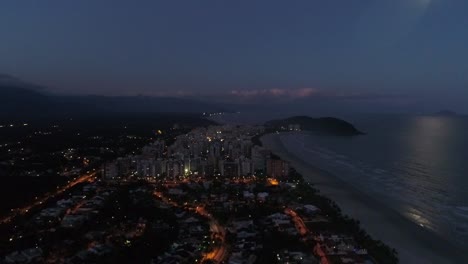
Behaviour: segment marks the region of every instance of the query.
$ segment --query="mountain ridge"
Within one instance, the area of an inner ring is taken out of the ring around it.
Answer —
[[[0,118],[5,119],[11,118],[15,119],[20,118],[24,119],[50,117],[62,117],[77,116],[85,114],[140,113],[160,113],[162,112],[185,113],[221,112],[227,110],[220,105],[184,98],[166,97],[136,96],[110,96],[92,95],[74,96],[56,95],[45,92],[43,87],[25,83],[16,78],[4,74],[0,76]]]

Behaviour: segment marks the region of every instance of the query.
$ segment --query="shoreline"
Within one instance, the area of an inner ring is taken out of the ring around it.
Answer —
[[[401,263],[468,263],[468,256],[464,255],[463,251],[432,232],[425,229],[412,222],[394,210],[383,204],[383,203],[364,193],[330,173],[321,169],[302,160],[289,151],[283,144],[280,139],[278,134],[268,134],[261,137],[261,140],[265,147],[269,149],[274,153],[290,163],[299,173],[303,175],[304,179],[312,184],[324,195],[336,202],[345,214],[360,221],[364,230],[368,233],[375,239],[381,240],[391,247],[396,249]]]

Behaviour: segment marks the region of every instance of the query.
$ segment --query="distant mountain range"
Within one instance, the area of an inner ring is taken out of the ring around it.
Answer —
[[[445,116],[449,117],[458,116],[458,114],[456,112],[448,110],[441,110],[441,111],[434,113],[431,115],[438,116]]]
[[[212,104],[189,99],[180,98],[137,96],[96,96],[92,95],[86,96],[63,96],[46,93],[42,87],[25,83],[13,77],[6,75],[0,75],[0,119],[58,118],[85,115],[107,115],[117,113],[151,113],[155,112],[186,113],[221,112],[228,110],[220,105]]]

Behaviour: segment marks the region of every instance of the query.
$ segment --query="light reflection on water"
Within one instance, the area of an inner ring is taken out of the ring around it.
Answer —
[[[302,152],[311,163],[331,172],[365,192],[382,197],[384,202],[420,226],[433,231],[449,240],[462,245],[468,245],[468,193],[464,190],[468,189],[468,179],[464,176],[468,168],[468,164],[465,160],[468,155],[468,119],[420,116],[389,119],[383,122],[381,117],[361,124],[357,123],[357,127],[366,131],[369,135],[352,138],[323,137],[310,135],[303,137],[296,137],[296,141],[302,141]]]
[[[293,138],[297,148],[303,149],[299,153],[314,165],[329,171],[365,192],[382,196],[384,202],[412,221],[423,227],[434,231],[446,238],[467,247],[468,243],[468,186],[468,161],[468,117],[413,116],[391,115],[369,115],[367,116],[349,116],[346,120],[351,122],[359,129],[367,133],[367,135],[353,138],[305,136]],[[247,119],[257,122],[279,118],[279,116],[257,116],[249,114]],[[243,123],[246,118],[236,114],[236,123]]]
[[[441,177],[441,175],[427,175],[436,165],[443,166],[446,159],[445,155],[449,150],[453,136],[453,129],[451,119],[429,116],[425,116],[416,119],[412,122],[408,122],[408,135],[406,144],[402,144],[402,150],[406,153],[408,157],[418,157],[418,161],[412,161],[412,166],[401,166],[401,172],[407,177],[401,177],[401,180],[407,182],[402,185],[415,187],[404,190],[400,193],[401,197],[408,202],[402,204],[403,214],[422,227],[443,233],[445,228],[441,228],[438,224],[430,220],[435,218],[430,214],[437,213],[442,213],[440,209],[435,206],[431,208],[431,203],[425,205],[423,201],[438,201],[442,203],[447,203],[448,197],[447,192],[444,192],[444,187],[451,184],[449,184],[450,177]]]
[[[433,223],[427,218],[426,218],[413,208],[407,208],[407,211],[402,214],[404,215],[411,220],[416,223],[421,227],[430,229],[433,231],[438,231],[433,228]]]

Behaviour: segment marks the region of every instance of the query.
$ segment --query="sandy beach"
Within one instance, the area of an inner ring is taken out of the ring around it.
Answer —
[[[364,229],[375,239],[381,240],[398,251],[400,263],[468,263],[468,253],[467,253],[429,231],[421,227],[407,219],[394,210],[383,204],[383,203],[351,186],[342,180],[327,172],[322,170],[315,166],[307,163],[295,155],[292,150],[283,145],[278,134],[268,134],[261,138],[264,146],[268,148],[283,159],[288,161],[298,172],[302,174],[305,180],[313,184],[324,195],[335,201],[340,207],[344,213],[360,221]]]

